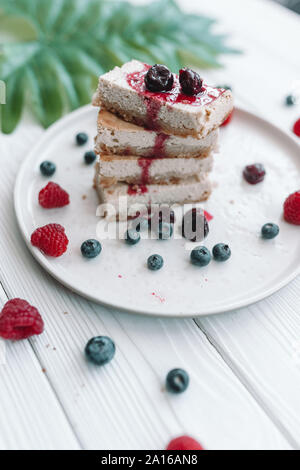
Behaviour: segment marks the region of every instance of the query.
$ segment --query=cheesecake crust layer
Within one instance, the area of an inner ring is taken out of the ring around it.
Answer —
[[[201,157],[205,158],[209,153],[218,151],[218,129],[212,132],[202,139],[196,139],[190,136],[184,137],[174,135],[155,132],[125,121],[117,116],[101,108],[98,115],[98,133],[95,139],[95,149],[96,153],[104,152],[108,154],[127,155],[133,155],[147,157],[155,156],[174,157]]]

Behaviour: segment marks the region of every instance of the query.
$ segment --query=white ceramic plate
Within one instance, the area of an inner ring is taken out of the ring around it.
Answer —
[[[48,129],[21,167],[15,187],[15,209],[21,231],[31,252],[43,267],[60,282],[74,291],[97,302],[136,313],[181,317],[214,314],[245,306],[272,294],[293,279],[300,271],[300,227],[289,225],[282,220],[282,205],[286,196],[300,187],[300,148],[294,139],[261,118],[237,108],[231,124],[221,130],[221,152],[216,155],[213,179],[215,188],[210,200],[201,205],[215,217],[210,223],[210,233],[204,244],[210,249],[218,242],[228,242],[232,251],[232,258],[226,263],[211,262],[206,268],[194,267],[189,261],[189,248],[184,240],[143,240],[135,246],[127,246],[123,240],[102,240],[103,251],[98,258],[91,260],[83,259],[80,250],[81,243],[87,238],[96,238],[97,225],[101,220],[96,215],[98,200],[92,185],[94,168],[83,163],[83,153],[93,147],[93,138],[96,132],[96,122],[97,110],[87,106],[67,116]],[[70,240],[68,252],[60,258],[54,259],[45,256],[30,244],[30,236],[34,229],[51,222],[62,223]],[[50,210],[41,209],[37,201],[38,192],[48,181],[40,173],[38,164],[47,159],[54,161],[57,165],[57,173],[50,179],[62,185],[71,195],[71,204],[65,208]],[[243,166],[259,161],[265,165],[267,174],[264,182],[254,186],[247,184],[242,177]],[[276,239],[265,241],[260,238],[260,229],[263,224],[271,221],[280,224],[280,234]],[[157,272],[150,272],[145,265],[148,256],[154,253],[162,254],[165,262],[163,269]],[[75,146],[75,134],[83,130],[89,134],[89,142],[83,147]]]

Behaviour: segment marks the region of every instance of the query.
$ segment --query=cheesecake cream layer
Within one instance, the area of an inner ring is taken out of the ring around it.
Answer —
[[[96,187],[98,191],[101,203],[106,204],[104,212],[109,218],[113,218],[114,214],[118,215],[119,220],[125,220],[129,215],[133,215],[138,212],[141,205],[148,206],[151,204],[185,204],[198,202],[206,200],[209,196],[211,192],[211,184],[207,175],[203,174],[202,175],[191,177],[187,179],[179,181],[175,184],[154,184],[141,187],[137,186],[132,186],[125,183],[118,183],[108,187],[102,185],[100,179],[96,177]],[[124,207],[124,201],[126,201],[126,205]]]
[[[134,74],[138,73],[142,75],[146,72],[144,63],[134,60],[116,68],[100,77],[98,87],[93,99],[93,105],[102,106],[108,110],[121,116],[127,121],[163,132],[185,136],[191,135],[197,138],[202,138],[220,126],[233,109],[233,98],[230,90],[226,90],[206,87],[202,97],[200,105],[191,104],[184,102],[171,102],[165,99],[163,94],[147,92],[145,88],[136,89],[134,80],[128,80]],[[175,75],[175,83],[178,79]],[[212,98],[215,94],[216,99]]]
[[[191,156],[189,157],[201,156],[206,157],[209,153],[218,151],[218,129],[209,133],[204,139],[196,139],[191,136],[183,137],[177,135],[163,134],[153,131],[148,130],[142,127],[128,122],[109,112],[102,108],[98,115],[98,134],[95,140],[95,149],[97,153],[103,152],[111,154],[126,155],[132,155],[148,157],[152,156],[179,157]]]
[[[111,179],[112,183],[121,182],[147,184],[152,184],[158,182],[166,182],[178,179],[182,179],[202,173],[207,173],[211,171],[213,166],[213,156],[211,155],[206,158],[190,158],[186,157],[180,158],[156,158],[128,156],[121,156],[100,154],[100,164],[98,164],[99,177]]]

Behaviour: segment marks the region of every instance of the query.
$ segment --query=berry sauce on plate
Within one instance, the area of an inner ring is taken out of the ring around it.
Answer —
[[[153,151],[153,156],[155,156],[157,158],[164,158],[165,156],[165,143],[169,138],[170,136],[166,134],[162,133],[158,133],[156,136]]]
[[[145,98],[147,108],[148,120],[148,125],[147,127],[153,130],[159,130],[159,126],[157,120],[160,109],[163,103],[171,104],[180,103],[196,106],[203,106],[211,103],[222,95],[227,90],[214,88],[203,83],[200,93],[193,95],[187,95],[182,93],[178,75],[174,75],[174,81],[172,89],[170,91],[162,92],[152,92],[146,89],[144,80],[146,72],[152,67],[144,63],[144,69],[140,71],[127,74],[127,84]]]

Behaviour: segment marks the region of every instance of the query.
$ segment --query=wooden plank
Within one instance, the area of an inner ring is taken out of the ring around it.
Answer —
[[[35,274],[30,283],[23,283],[21,291],[30,291],[31,298],[40,304],[47,322],[46,334],[34,340],[34,349],[47,370],[47,374],[71,423],[85,448],[94,449],[163,448],[171,437],[184,433],[195,435],[208,449],[275,449],[286,449],[289,445],[204,337],[197,332],[191,320],[184,321],[147,319],[109,311],[70,294],[47,277],[37,284]],[[114,339],[117,346],[117,353],[113,362],[102,370],[87,364],[83,356],[83,349],[87,339],[96,334],[106,334]],[[171,396],[163,390],[166,373],[172,368],[181,366],[188,370],[191,377],[191,384],[188,391],[182,396]]]
[[[298,277],[293,283],[276,294],[264,301],[238,312],[197,320],[199,326],[219,352],[228,365],[232,368],[245,385],[258,400],[271,418],[273,416],[282,432],[294,440],[293,447],[300,448],[300,366],[300,322],[299,318],[300,304],[299,292],[300,286],[300,280]]]
[[[1,418],[0,439],[0,450],[23,449],[80,449],[79,444],[57,399],[36,356],[27,340],[13,343],[8,342],[2,350],[5,354],[5,363],[0,363],[0,414]],[[0,283],[0,309],[7,300],[6,295]]]

